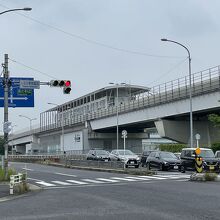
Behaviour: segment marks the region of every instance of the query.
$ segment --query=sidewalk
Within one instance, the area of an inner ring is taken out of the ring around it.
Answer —
[[[8,184],[4,184],[0,183],[0,198],[4,197],[9,196],[9,185]]]

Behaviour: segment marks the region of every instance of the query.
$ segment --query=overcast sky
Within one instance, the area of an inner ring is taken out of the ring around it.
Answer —
[[[0,16],[0,62],[3,63],[5,52],[10,56],[9,69],[11,77],[33,77],[37,80],[45,82],[55,79],[68,79],[72,81],[72,90],[70,95],[64,95],[61,89],[41,86],[40,90],[35,90],[35,108],[21,108],[9,109],[9,120],[16,126],[13,130],[17,131],[29,126],[29,120],[17,116],[22,114],[31,118],[38,118],[37,123],[39,122],[39,114],[51,107],[46,103],[51,102],[59,104],[76,98],[92,91],[108,85],[109,82],[124,82],[151,87],[188,74],[187,52],[179,46],[171,43],[159,41],[165,37],[180,42],[189,48],[192,58],[192,71],[195,72],[215,66],[220,65],[219,52],[220,26],[220,17],[219,12],[220,2],[216,0],[209,1],[203,0],[93,0],[0,0],[0,11],[16,8],[33,7],[33,11],[16,13],[12,12]],[[1,108],[0,118],[3,123],[3,108]],[[32,69],[26,67],[21,64],[31,67]]]

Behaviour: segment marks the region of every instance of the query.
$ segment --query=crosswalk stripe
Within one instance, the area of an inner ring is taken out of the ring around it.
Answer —
[[[35,183],[42,185],[47,186],[49,187],[50,186],[57,186],[54,184],[49,183],[42,181],[38,182]]]
[[[112,177],[110,178],[116,180],[129,181],[135,181],[137,180],[131,179],[129,179],[117,177]]]
[[[82,179],[82,181],[84,181],[94,183],[105,183],[103,182],[98,180],[86,179]]]
[[[141,177],[125,177],[128,178],[138,180],[151,180],[146,178]]]
[[[69,182],[82,185],[85,184],[83,185],[87,184],[88,184],[88,183],[80,181],[72,180],[67,180],[65,181]]]
[[[56,184],[65,185],[72,185],[70,183],[61,181],[50,181]]]
[[[157,177],[163,177],[169,179],[178,179],[185,178],[189,178],[189,176],[183,175],[185,176],[181,175],[169,175],[171,176],[165,175],[154,175]]]
[[[98,180],[109,182],[113,183],[120,182],[117,180],[108,179],[102,178],[95,178]]]
[[[166,178],[158,177],[154,176],[138,176],[140,177],[148,179],[158,179],[163,180],[168,178]]]

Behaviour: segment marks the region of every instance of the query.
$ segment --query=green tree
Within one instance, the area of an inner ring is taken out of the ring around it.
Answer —
[[[212,122],[215,127],[220,127],[220,115],[216,114],[210,114],[208,115],[208,119],[211,123]]]

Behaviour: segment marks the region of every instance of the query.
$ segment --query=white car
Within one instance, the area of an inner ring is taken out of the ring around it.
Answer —
[[[138,168],[140,163],[140,157],[135,154],[131,151],[129,150],[125,150],[122,149],[118,150],[113,150],[110,155],[110,160],[114,160],[121,161],[125,163],[125,167],[133,167]]]

